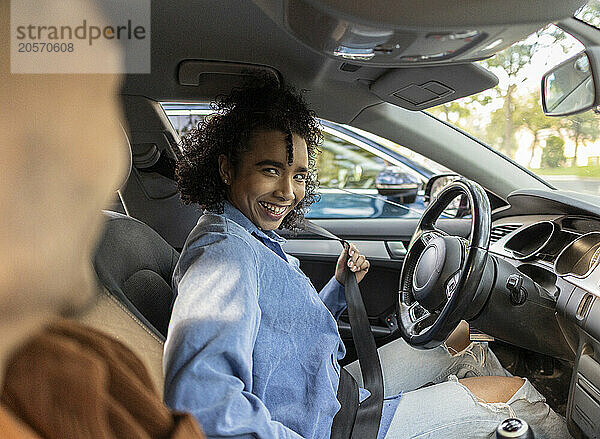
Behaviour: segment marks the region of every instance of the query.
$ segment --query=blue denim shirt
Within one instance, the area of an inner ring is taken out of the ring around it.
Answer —
[[[336,321],[345,308],[344,289],[333,277],[319,294],[300,268],[298,259],[286,254],[287,261],[271,249],[284,240],[275,233],[261,231],[237,209],[226,202],[224,214],[205,213],[187,239],[173,277],[177,292],[165,347],[165,401],[171,408],[191,412],[199,421],[208,437],[287,438],[329,438],[333,418],[340,406],[336,398],[339,379],[339,360],[345,355],[345,349],[339,334]]]

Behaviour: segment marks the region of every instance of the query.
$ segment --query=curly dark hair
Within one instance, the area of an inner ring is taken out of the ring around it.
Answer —
[[[182,201],[187,204],[196,203],[205,209],[219,213],[223,212],[227,189],[220,176],[218,158],[221,154],[225,155],[236,171],[249,148],[250,139],[255,132],[263,130],[277,130],[286,134],[286,142],[288,163],[292,164],[293,158],[292,132],[305,139],[308,150],[308,173],[305,185],[306,196],[282,221],[281,228],[297,231],[303,228],[305,215],[311,204],[318,200],[318,182],[316,172],[316,158],[322,138],[319,123],[313,111],[309,110],[300,93],[288,86],[284,87],[275,82],[255,77],[247,86],[233,89],[229,95],[219,96],[210,106],[215,111],[196,127],[187,133],[182,139],[176,167],[176,178]]]

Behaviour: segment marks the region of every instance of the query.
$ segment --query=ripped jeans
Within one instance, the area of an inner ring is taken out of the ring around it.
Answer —
[[[378,349],[383,372],[385,397],[403,393],[385,438],[446,438],[450,439],[481,438],[494,438],[496,429],[500,422],[509,417],[519,417],[528,422],[535,434],[536,439],[552,438],[557,439],[570,438],[564,418],[557,414],[545,403],[545,399],[527,379],[515,394],[505,403],[487,403],[476,398],[469,389],[460,383],[457,379],[478,376],[512,376],[501,365],[497,358],[485,343],[473,342],[464,350],[452,356],[444,344],[428,351],[411,348],[403,339],[398,339]],[[345,366],[361,386],[363,384],[357,361]],[[424,385],[432,382],[436,385],[420,388]]]

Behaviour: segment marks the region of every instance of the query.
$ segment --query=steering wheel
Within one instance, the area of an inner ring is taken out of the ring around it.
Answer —
[[[472,317],[473,307],[477,308],[483,305],[481,295],[476,294],[486,268],[493,269],[492,264],[487,265],[491,223],[491,213],[489,200],[481,185],[461,177],[447,186],[431,202],[423,214],[412,237],[400,277],[399,307],[400,327],[403,338],[413,347],[425,349],[433,348],[443,343],[463,318]],[[449,203],[460,195],[466,195],[472,214],[470,239],[449,235],[436,227],[436,222]]]

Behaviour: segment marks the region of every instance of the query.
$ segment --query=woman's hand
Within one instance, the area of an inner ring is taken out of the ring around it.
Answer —
[[[346,265],[349,267],[351,271],[356,273],[357,282],[361,282],[361,281],[367,273],[370,267],[369,261],[359,251],[355,245],[350,243],[349,249],[346,244],[338,259],[335,272],[335,277],[337,281],[343,284],[344,276],[344,270]]]

